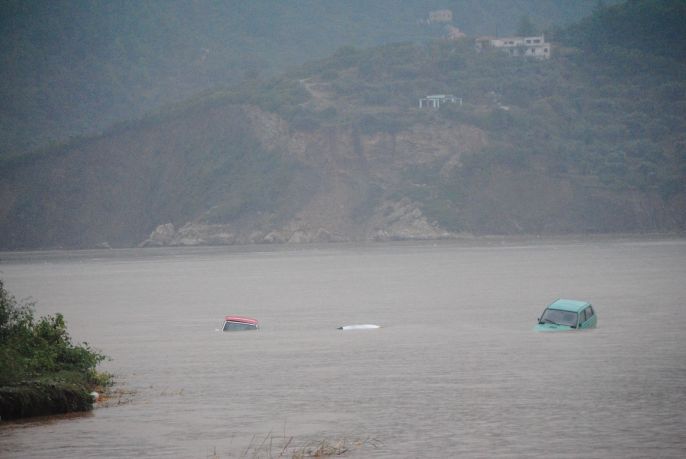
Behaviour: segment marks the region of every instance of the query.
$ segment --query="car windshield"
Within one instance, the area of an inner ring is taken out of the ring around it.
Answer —
[[[248,330],[252,330],[256,329],[256,326],[252,324],[243,323],[226,321],[223,328],[223,331],[235,331]]]
[[[540,320],[540,323],[552,323],[560,325],[571,326],[576,326],[577,322],[577,313],[573,312],[553,309],[546,309],[543,315]]]

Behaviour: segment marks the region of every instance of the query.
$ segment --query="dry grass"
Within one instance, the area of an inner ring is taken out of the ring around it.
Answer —
[[[376,449],[382,447],[382,443],[378,440],[370,438],[362,439],[351,439],[345,438],[299,441],[292,436],[282,435],[275,435],[271,431],[263,437],[254,435],[249,445],[242,451],[238,457],[246,459],[291,459],[324,458],[343,456],[356,450],[367,448],[372,448]],[[215,448],[205,457],[209,459],[221,459],[225,457],[236,457],[232,455],[224,456],[217,453]]]
[[[111,374],[108,380],[108,384],[98,387],[94,390],[100,394],[97,400],[94,404],[94,408],[102,408],[116,406],[131,403],[137,395],[137,391],[126,387],[126,382],[121,380],[115,380]]]
[[[292,459],[315,458],[335,456],[339,456],[345,454],[349,449],[345,439],[340,439],[331,444],[328,440],[323,440],[310,446],[305,446],[296,451],[292,455]]]
[[[116,406],[132,402],[136,394],[135,390],[131,390],[124,388],[107,389],[104,393],[100,393],[97,402],[93,405],[97,408],[100,408]]]

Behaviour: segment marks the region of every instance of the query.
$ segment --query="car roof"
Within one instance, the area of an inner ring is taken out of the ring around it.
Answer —
[[[548,308],[551,309],[561,310],[565,311],[578,312],[591,304],[585,301],[566,299],[559,299],[549,305]]]
[[[241,316],[226,316],[224,321],[236,322],[255,325],[259,322],[257,320],[252,318]]]

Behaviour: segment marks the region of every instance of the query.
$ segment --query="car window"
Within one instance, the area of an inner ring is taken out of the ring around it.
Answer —
[[[590,319],[594,314],[594,312],[592,306],[589,306],[587,309],[587,318]]]
[[[588,314],[588,308],[582,311],[580,315],[580,323],[582,323],[586,321],[590,316]]]
[[[577,324],[577,313],[573,312],[553,309],[546,309],[544,313],[541,318],[541,323],[554,323],[559,325],[576,326]]]
[[[252,330],[256,328],[255,325],[243,323],[235,322],[231,322],[227,321],[224,325],[223,331],[228,331]]]

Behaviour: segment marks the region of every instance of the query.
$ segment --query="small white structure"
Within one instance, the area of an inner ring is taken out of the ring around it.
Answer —
[[[463,32],[457,27],[451,25],[447,25],[449,26],[446,26],[447,35],[447,39],[450,40],[458,40],[462,38],[466,37],[466,34]]]
[[[480,37],[476,39],[476,48],[478,52],[488,48],[496,48],[501,49],[511,56],[518,57],[533,57],[539,59],[549,59],[551,54],[551,44],[545,41],[544,35],[539,36],[525,37],[507,37],[503,38],[487,37]]]
[[[453,18],[453,14],[451,10],[447,9],[441,10],[435,10],[429,12],[429,18],[428,23],[443,23],[452,22]]]
[[[437,109],[442,105],[446,103],[456,103],[462,106],[462,98],[455,97],[454,95],[429,95],[424,98],[419,99],[419,108],[425,108],[425,107]]]

